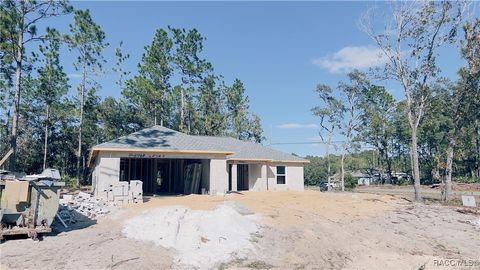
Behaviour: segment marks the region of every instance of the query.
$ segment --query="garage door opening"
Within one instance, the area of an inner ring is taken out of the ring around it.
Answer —
[[[201,194],[203,189],[207,192],[209,184],[209,160],[199,159],[177,159],[131,158],[120,158],[120,181],[142,180],[143,184],[143,191],[145,195],[152,194]]]

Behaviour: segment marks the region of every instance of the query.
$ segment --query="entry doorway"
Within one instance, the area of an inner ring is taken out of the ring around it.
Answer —
[[[248,168],[248,164],[238,164],[237,167],[237,187],[239,191],[244,191],[249,190]]]

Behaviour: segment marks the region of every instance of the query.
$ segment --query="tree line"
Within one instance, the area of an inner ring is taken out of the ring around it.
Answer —
[[[319,117],[321,129],[320,136],[327,146],[326,150],[327,175],[331,175],[330,148],[335,147],[339,149],[338,168],[342,190],[344,189],[345,159],[361,147],[368,146],[376,150],[379,162],[376,166],[380,171],[391,175],[395,171],[407,172],[412,175],[416,200],[421,200],[420,186],[421,182],[444,182],[443,199],[448,200],[452,194],[452,177],[480,177],[480,18],[473,18],[466,16],[468,7],[465,2],[433,1],[410,1],[392,4],[392,12],[383,17],[374,10],[367,11],[360,19],[360,27],[378,47],[385,60],[385,65],[365,73],[355,70],[349,73],[347,82],[339,82],[335,92],[330,85],[319,84],[316,89],[322,104],[312,109],[313,114]],[[449,80],[443,75],[439,65],[440,50],[447,45],[456,45],[465,65],[459,69],[455,80]],[[396,81],[404,93],[404,100],[395,100],[388,90],[380,84],[382,80]],[[332,143],[332,138],[339,135],[342,139],[343,143],[337,144]]]
[[[135,72],[125,69],[125,63],[130,55],[124,51],[122,41],[115,49],[115,63],[108,63],[101,55],[110,48],[105,32],[93,19],[89,11],[75,9],[66,1],[23,1],[5,0],[0,3],[0,118],[2,124],[0,131],[0,154],[5,154],[10,148],[14,151],[7,164],[12,171],[38,172],[47,167],[59,168],[64,177],[76,177],[77,185],[88,182],[87,159],[92,146],[153,125],[160,125],[193,135],[230,136],[243,140],[262,142],[262,128],[259,116],[251,112],[244,84],[237,78],[230,85],[219,75],[214,72],[213,64],[201,56],[205,40],[198,30],[169,27],[165,29],[157,29],[151,43],[146,46]],[[100,98],[101,87],[99,81],[104,74],[115,77],[121,97]],[[44,31],[37,30],[37,25],[49,22],[60,16],[72,16],[68,33],[62,33],[48,26]],[[75,60],[72,64],[79,77],[79,83],[73,83],[65,72],[60,53],[64,46]]]

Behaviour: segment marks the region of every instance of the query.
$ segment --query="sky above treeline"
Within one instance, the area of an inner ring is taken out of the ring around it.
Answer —
[[[151,43],[156,29],[170,26],[178,28],[197,28],[205,38],[203,56],[213,64],[216,74],[224,76],[226,83],[231,84],[236,77],[244,82],[251,105],[251,110],[261,117],[267,144],[271,141],[273,147],[286,152],[302,155],[323,155],[325,147],[321,144],[277,144],[284,143],[320,142],[318,120],[309,110],[320,102],[314,90],[318,83],[336,86],[338,81],[345,80],[346,73],[354,67],[365,71],[382,63],[378,58],[378,50],[368,36],[358,28],[359,16],[374,5],[381,9],[386,5],[381,2],[122,2],[105,1],[101,2],[71,2],[76,9],[90,9],[93,18],[103,29],[110,45],[104,52],[106,73],[96,79],[102,85],[99,94],[103,97],[109,96],[120,97],[121,91],[115,83],[118,78],[110,69],[115,64],[114,50],[123,40],[123,51],[131,56],[123,68],[135,74],[145,46]],[[455,79],[458,68],[462,65],[457,48],[442,49],[439,59],[444,76]],[[64,48],[61,60],[68,75],[73,92],[79,82],[79,74],[73,69],[74,55]],[[56,28],[66,34],[72,15],[49,20],[39,27],[48,25]],[[403,92],[395,83],[375,82],[386,86],[397,100],[403,99]]]

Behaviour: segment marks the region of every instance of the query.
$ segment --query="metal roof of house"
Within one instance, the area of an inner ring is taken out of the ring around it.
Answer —
[[[122,150],[129,151],[133,149],[137,151],[147,150],[151,151],[166,152],[199,153],[221,154],[226,155],[228,160],[248,160],[271,161],[308,162],[308,161],[299,157],[275,150],[256,143],[244,141],[228,137],[201,136],[189,135],[157,125],[150,128],[147,128],[131,134],[94,146],[91,152],[106,151],[117,151]],[[93,152],[93,157],[97,154]]]

